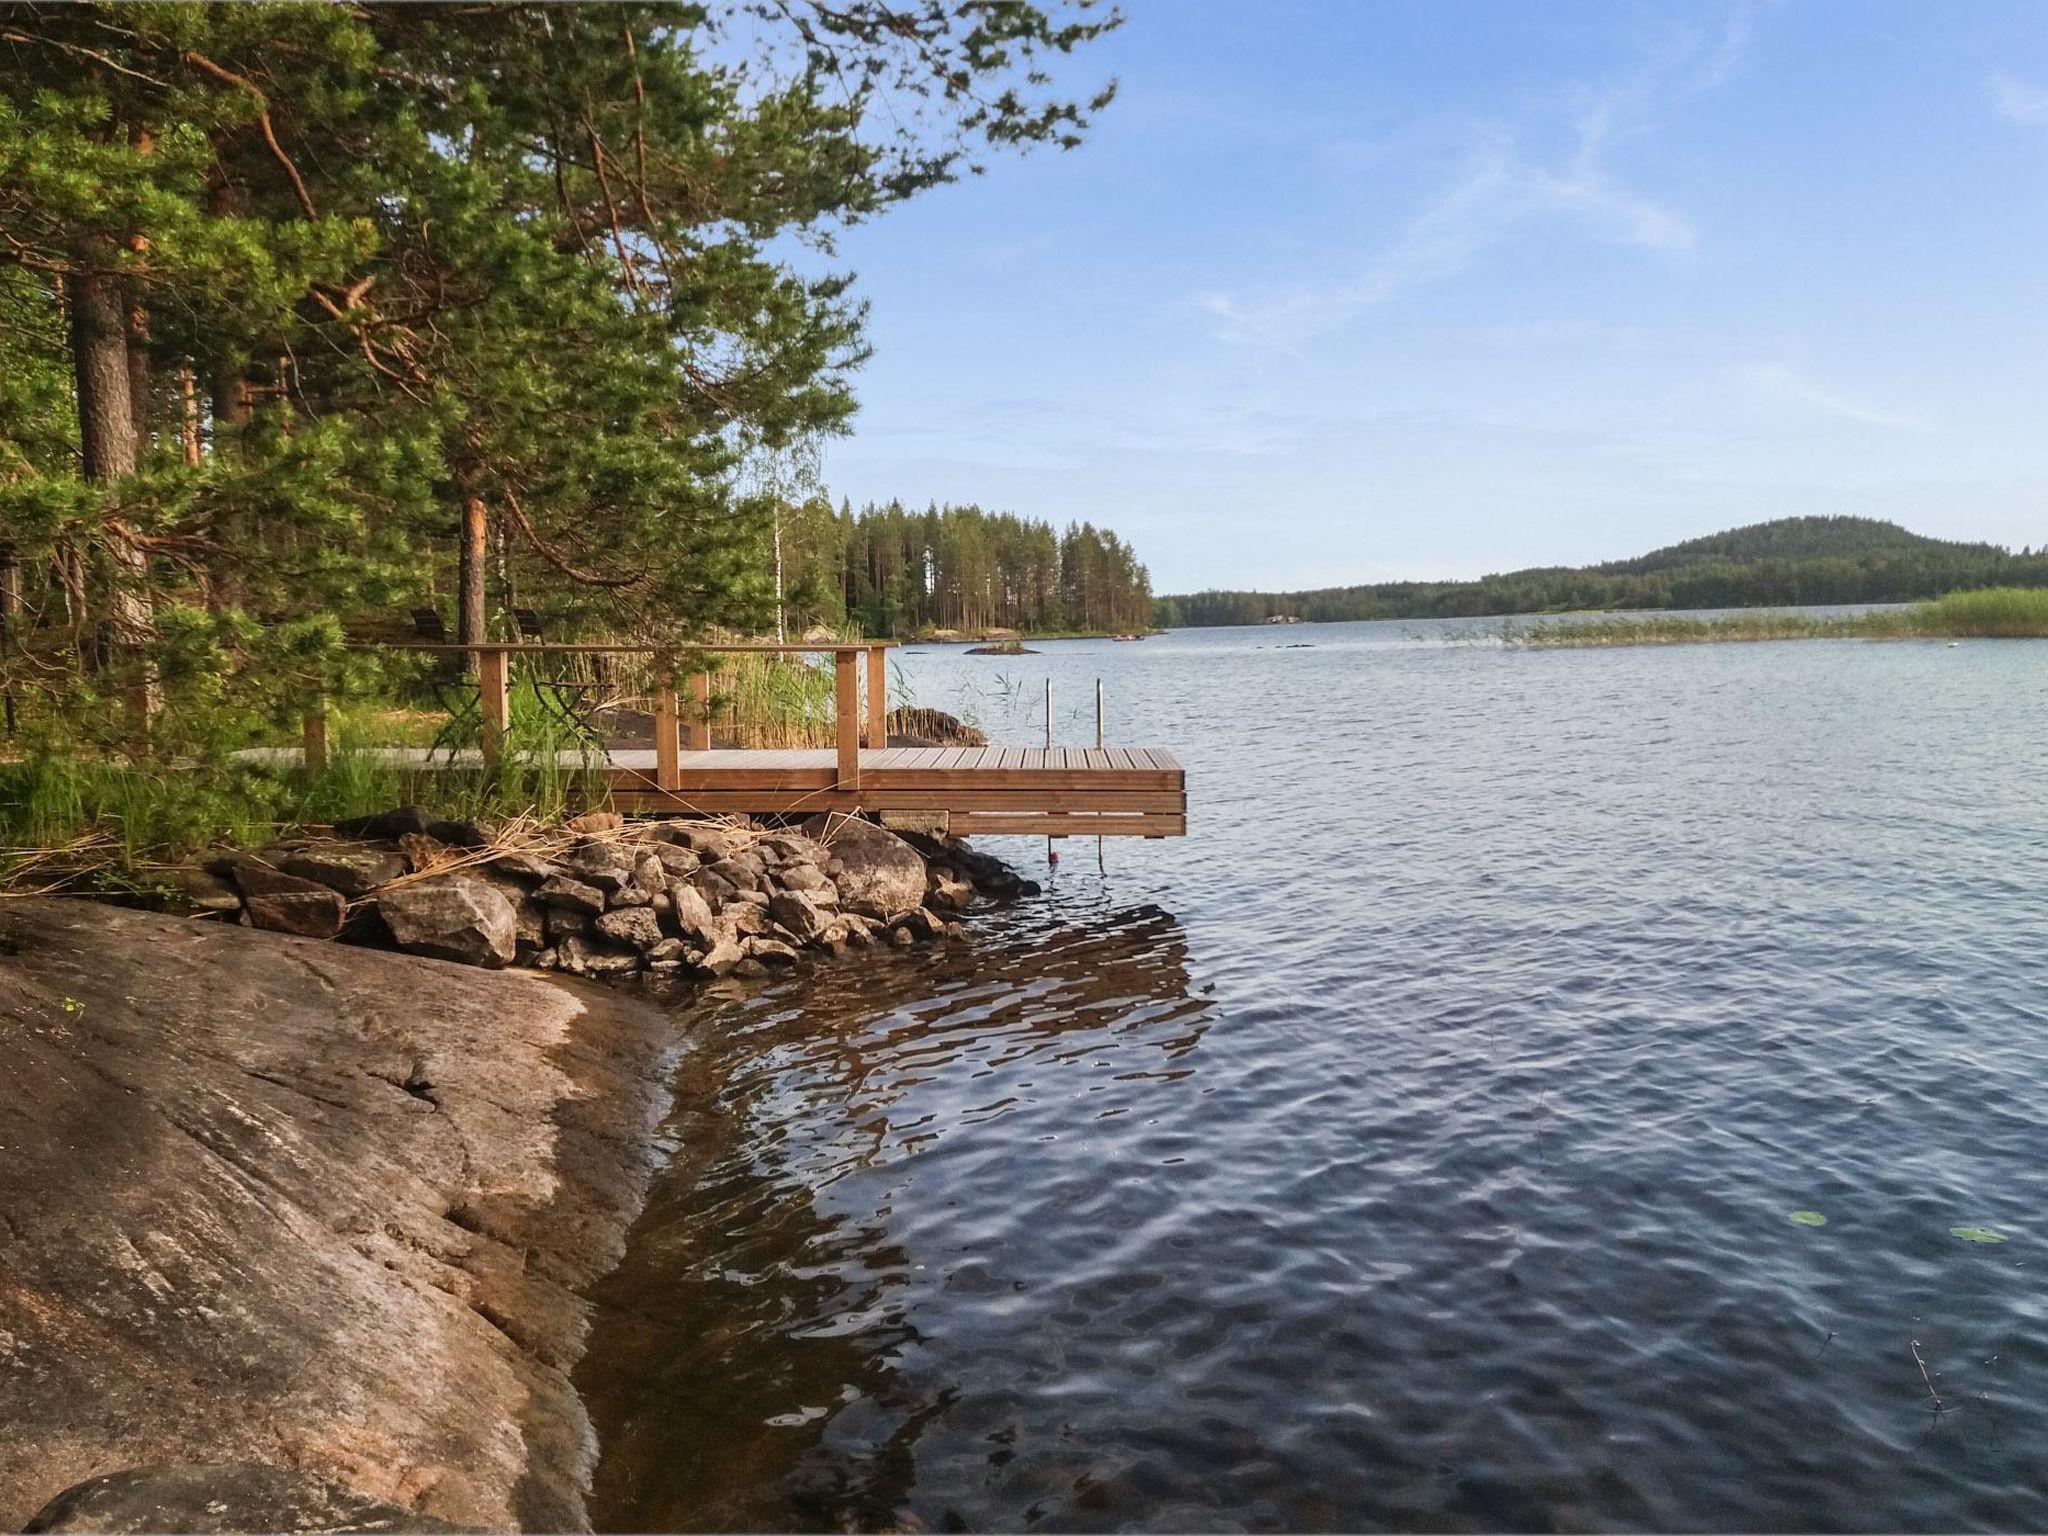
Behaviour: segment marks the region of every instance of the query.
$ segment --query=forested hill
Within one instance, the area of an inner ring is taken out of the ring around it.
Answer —
[[[1811,516],[1786,518],[1749,525],[1667,546],[1634,559],[1606,562],[1593,569],[1613,573],[1644,573],[1717,562],[1748,565],[1772,561],[1793,561],[1903,556],[1997,558],[2007,553],[1994,544],[1945,541],[1917,534],[1888,521],[1850,516]]]
[[[1606,609],[1677,609],[1909,601],[1963,589],[1996,585],[2048,587],[2048,549],[2015,553],[1993,544],[1944,541],[1916,534],[1888,521],[1841,516],[1788,518],[1750,525],[1669,546],[1638,557],[1578,568],[1535,568],[1487,576],[1475,581],[1394,582],[1286,593],[1213,591],[1156,598],[1155,622],[1164,628],[1259,623],[1279,615],[1315,621],[1496,615]]]

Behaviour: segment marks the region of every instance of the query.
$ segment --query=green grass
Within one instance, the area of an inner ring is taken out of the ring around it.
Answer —
[[[1766,610],[1702,619],[1678,616],[1596,617],[1551,621],[1523,626],[1503,624],[1500,637],[1509,644],[1547,648],[1747,642],[1791,639],[2048,638],[2048,589],[1990,588],[1956,593],[1908,607],[1838,617]]]

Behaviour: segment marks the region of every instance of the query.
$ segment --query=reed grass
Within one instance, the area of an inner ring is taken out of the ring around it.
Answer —
[[[1846,615],[1817,615],[1783,611],[1755,611],[1708,619],[1670,615],[1591,617],[1542,621],[1528,625],[1502,624],[1501,639],[1508,644],[1546,648],[1746,642],[1794,639],[2048,638],[2048,589],[1990,588],[1954,593],[1905,608]]]

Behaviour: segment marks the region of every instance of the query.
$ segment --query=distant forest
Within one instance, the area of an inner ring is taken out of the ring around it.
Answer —
[[[1112,531],[1083,522],[1058,531],[1048,522],[966,506],[932,506],[913,512],[897,502],[836,510],[821,497],[785,511],[779,533],[786,624],[799,630],[813,623],[853,624],[869,635],[902,637],[944,628],[973,632],[999,627],[1039,634],[1141,631],[1153,624],[1149,575],[1132,548]]]
[[[1278,615],[1320,621],[1503,615],[1587,610],[1728,608],[1911,601],[1988,585],[2048,587],[2048,550],[2013,552],[1993,544],[1945,541],[1918,535],[1890,522],[1845,515],[1768,521],[1669,546],[1639,557],[1580,568],[1537,568],[1487,576],[1475,581],[1397,582],[1295,592],[1210,591],[1155,600],[1154,623],[1167,628],[1261,623]]]

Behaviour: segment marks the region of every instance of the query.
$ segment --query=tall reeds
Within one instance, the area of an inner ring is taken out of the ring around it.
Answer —
[[[1674,615],[1602,616],[1501,625],[1500,637],[1508,644],[1547,648],[1715,643],[1815,638],[1859,639],[1966,638],[2048,638],[2048,589],[1990,588],[1954,593],[1905,608],[1836,615],[1770,610],[1703,618]]]

